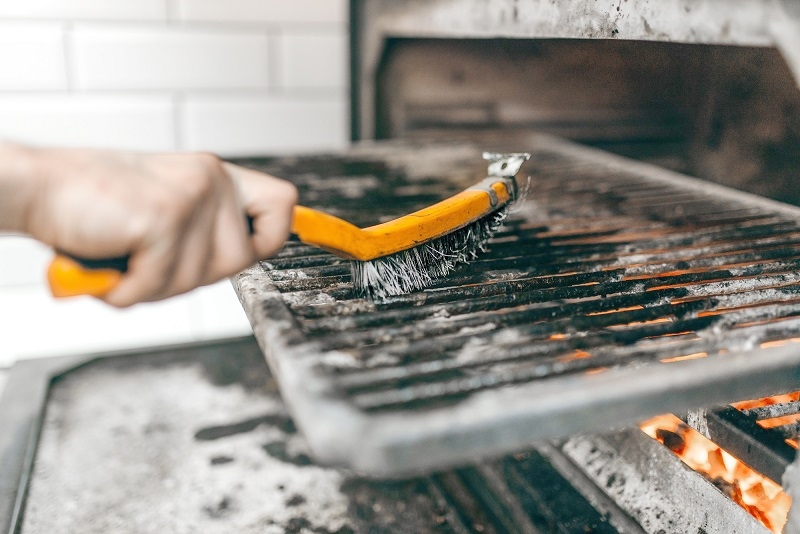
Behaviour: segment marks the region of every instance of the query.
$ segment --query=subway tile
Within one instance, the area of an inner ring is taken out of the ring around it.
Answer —
[[[264,88],[268,86],[269,57],[267,33],[252,31],[210,31],[182,26],[144,27],[105,27],[98,25],[77,25],[71,34],[75,84],[78,89],[86,90],[109,89],[179,89]]]
[[[0,235],[0,287],[31,285],[41,285],[45,283],[47,266],[54,253],[50,248],[35,240],[27,237],[17,236]]]
[[[179,0],[178,9],[179,15],[183,20],[202,21],[268,22],[282,23],[280,22],[315,23],[321,22],[332,23],[345,23],[348,19],[348,0]]]
[[[4,95],[0,94],[0,138],[42,145],[86,146],[152,151],[167,151],[175,149],[173,122],[174,110],[172,97],[157,95]]]
[[[182,149],[210,151],[226,156],[258,155],[340,149],[348,144],[348,101],[345,94],[330,96],[307,96],[211,97],[189,96],[183,104],[182,136],[185,144]]]
[[[63,32],[60,24],[42,23],[0,23],[0,90],[63,90],[67,88]]]
[[[281,35],[278,47],[280,60],[281,84],[288,89],[299,88],[324,88],[328,87],[343,88],[347,86],[348,68],[347,36],[344,30],[319,30],[317,31],[285,31]]]
[[[113,308],[88,297],[59,300],[53,299],[44,287],[28,288],[0,288],[0,324],[4,325],[3,334],[0,338],[0,367],[9,366],[14,360],[38,357],[98,352],[187,342],[194,339],[191,321],[193,301],[190,294],[155,303],[140,304],[123,310]]]
[[[0,3],[0,18],[45,19],[90,20],[166,20],[167,12],[166,4],[170,0],[15,0],[7,0]]]

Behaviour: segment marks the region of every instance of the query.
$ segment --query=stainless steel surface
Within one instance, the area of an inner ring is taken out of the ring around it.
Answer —
[[[687,174],[793,204],[800,204],[800,191],[795,184],[800,162],[800,90],[790,67],[800,64],[787,58],[800,55],[800,28],[797,15],[783,17],[781,2],[751,0],[728,3],[717,0],[664,2],[569,0],[565,2],[461,1],[359,1],[361,12],[353,21],[353,31],[362,37],[352,46],[353,134],[355,139],[417,138],[434,134],[449,140],[469,136],[484,143],[492,132],[545,132],[648,161]],[[779,49],[770,44],[773,34],[785,35]],[[496,145],[497,150],[524,150],[525,146]]]
[[[0,397],[0,476],[0,531],[16,534],[22,517],[31,471],[41,427],[41,421],[44,411],[44,405],[51,380],[65,370],[85,362],[88,358],[78,357],[36,359],[17,362],[11,369],[7,383]]]
[[[375,21],[376,31],[385,35],[419,37],[425,36],[471,38],[496,36],[534,38],[576,38],[650,40],[677,42],[767,46],[775,44],[779,38],[775,34],[773,23],[797,16],[791,9],[785,10],[780,2],[760,0],[663,0],[655,4],[646,0],[630,0],[621,4],[615,0],[563,0],[556,2],[545,0],[531,0],[524,2],[509,0],[482,1],[478,0],[453,1],[447,0],[369,0],[364,7]],[[791,7],[794,2],[788,1],[783,4]]]
[[[662,0],[658,2],[643,0],[567,0],[563,1],[535,0],[520,2],[509,0],[486,2],[482,0],[453,1],[449,0],[371,0],[358,2],[360,12],[357,21],[359,33],[359,47],[365,50],[357,66],[359,99],[361,138],[373,138],[376,126],[370,119],[375,113],[376,96],[380,97],[375,84],[386,42],[394,38],[452,38],[487,39],[497,37],[535,39],[604,39],[749,46],[778,48],[794,74],[796,82],[800,79],[800,20],[793,1],[743,0]]]
[[[327,254],[293,243],[273,260],[239,275],[234,282],[261,346],[277,377],[289,406],[318,460],[378,475],[406,473],[521,449],[539,440],[634,422],[647,416],[799,389],[800,351],[793,342],[777,348],[758,347],[765,342],[795,338],[800,327],[798,290],[800,259],[800,209],[720,187],[542,135],[531,140],[532,160],[519,176],[532,175],[531,191],[490,246],[488,254],[435,288],[378,304],[351,297],[346,266]],[[248,163],[297,180],[305,200],[363,224],[431,203],[481,176],[479,150],[463,146],[362,145],[344,157]]]

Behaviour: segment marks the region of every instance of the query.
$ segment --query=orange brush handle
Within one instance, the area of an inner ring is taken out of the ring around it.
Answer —
[[[438,203],[418,211],[382,224],[362,229],[331,215],[301,206],[295,207],[292,230],[302,242],[323,248],[341,257],[363,261],[369,261],[415,247],[458,230],[500,209],[513,198],[507,180],[498,178],[492,179],[488,178],[480,184]]]
[[[102,297],[112,290],[119,282],[123,275],[122,271],[115,268],[91,268],[82,264],[78,260],[59,254],[52,261],[47,270],[47,277],[51,292],[54,297],[60,298],[84,295]],[[113,260],[114,264],[120,260]]]
[[[439,203],[400,218],[381,224],[363,229],[332,215],[302,206],[294,207],[291,231],[303,242],[329,251],[343,258],[364,261],[368,261],[409,249],[451,233],[499,209],[513,198],[507,178],[488,178],[479,184]],[[93,260],[74,259],[58,254],[48,268],[48,280],[52,294],[57,297],[66,297],[82,295],[103,296],[117,285],[126,269],[127,259]]]

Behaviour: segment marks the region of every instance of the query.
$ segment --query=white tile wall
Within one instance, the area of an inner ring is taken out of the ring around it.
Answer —
[[[205,288],[158,303],[141,304],[124,310],[112,309],[94,299],[83,297],[54,301],[43,286],[28,288],[0,288],[0,324],[14,326],[4,331],[0,359],[0,368],[10,365],[15,359],[58,355],[87,353],[146,346],[151,346],[238,335],[249,334],[249,325],[228,281],[222,281],[218,287]],[[204,318],[193,312],[201,305],[210,303],[226,312],[222,326],[203,323]]]
[[[149,151],[212,150],[224,156],[305,152],[343,147],[348,140],[347,51],[347,0],[0,0],[0,138],[44,145],[89,146]],[[250,329],[228,280],[164,302],[117,310],[87,298],[59,301],[50,298],[43,279],[51,250],[26,238],[0,235],[0,388],[3,380],[2,368],[18,358],[97,351],[247,334]]]
[[[165,20],[167,11],[167,0],[15,0],[2,0],[0,4],[0,17],[18,19],[49,19],[70,20],[79,19],[90,20],[95,19],[110,20],[118,19],[125,20]]]
[[[193,338],[198,340],[239,336],[251,333],[251,329],[243,309],[229,281],[224,281],[219,283],[196,290],[192,294],[192,320]]]
[[[301,23],[321,22],[330,23],[344,23],[347,19],[347,0],[179,0],[179,11],[180,17],[186,20],[201,21],[229,21],[244,22]]]
[[[46,282],[45,275],[46,268],[54,253],[50,248],[30,238],[21,236],[1,236],[0,241],[0,289],[12,287],[33,286],[41,286]]]
[[[5,325],[14,325],[3,333],[3,350],[0,356],[8,359],[78,353],[151,344],[177,342],[191,337],[191,326],[189,318],[189,303],[186,297],[172,299],[156,306],[145,304],[122,310],[111,309],[96,300],[86,297],[53,301],[44,286],[29,288],[3,288],[0,293],[3,305],[0,309],[0,321]],[[0,360],[0,368],[12,362]]]
[[[316,31],[287,31],[282,34],[278,45],[281,58],[281,82],[287,89],[308,88],[343,88],[347,86],[348,67],[347,36],[340,31],[331,29]]]
[[[72,49],[76,88],[84,90],[109,89],[177,89],[235,88],[239,89],[268,88],[268,38],[266,32],[210,30],[179,27],[108,27],[97,25],[76,25],[72,33],[73,44]]]
[[[154,151],[175,150],[175,143],[173,98],[167,95],[42,94],[38,95],[20,94],[4,94],[0,91],[0,138],[45,145],[87,146]]]
[[[346,143],[348,109],[344,95],[332,96],[310,96],[298,97],[284,95],[242,98],[220,97],[187,97],[182,115],[184,119],[185,148],[189,150],[205,150],[235,155],[244,155],[333,150],[343,147]]]
[[[61,24],[51,23],[0,23],[0,86],[0,90],[66,90],[67,82]]]

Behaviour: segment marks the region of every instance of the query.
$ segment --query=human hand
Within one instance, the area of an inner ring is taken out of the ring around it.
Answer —
[[[128,269],[119,282],[102,300],[119,307],[170,297],[234,274],[258,260],[273,255],[282,245],[288,235],[297,192],[291,184],[271,176],[223,162],[210,154],[162,154],[154,155],[79,149],[40,149],[32,151],[36,180],[22,230],[58,250],[74,256],[93,259],[129,256]],[[253,220],[253,235],[249,233],[246,218],[248,214]]]

